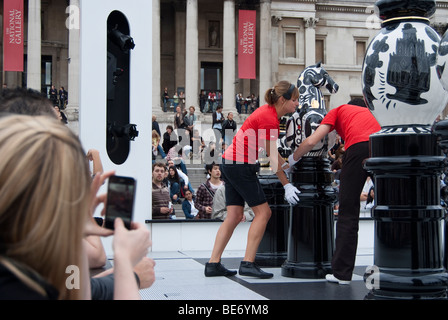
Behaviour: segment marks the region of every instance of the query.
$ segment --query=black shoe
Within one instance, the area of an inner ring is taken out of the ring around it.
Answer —
[[[272,273],[268,273],[261,270],[258,265],[253,262],[242,261],[240,265],[239,272],[240,275],[247,276],[256,277],[262,279],[272,278],[273,274]]]
[[[220,262],[216,263],[211,263],[207,262],[205,266],[205,270],[204,273],[206,277],[225,276],[233,276],[237,274],[237,272],[226,269]]]

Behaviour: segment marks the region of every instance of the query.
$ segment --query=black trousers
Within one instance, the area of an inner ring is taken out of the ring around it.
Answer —
[[[360,196],[364,185],[368,175],[367,171],[363,168],[363,161],[369,157],[369,141],[355,144],[349,147],[344,154],[343,163],[340,176],[339,203],[339,208],[336,226],[336,232],[335,251],[333,255],[332,264],[333,273],[335,277],[341,280],[351,280],[355,262],[358,240],[359,219],[360,207]]]

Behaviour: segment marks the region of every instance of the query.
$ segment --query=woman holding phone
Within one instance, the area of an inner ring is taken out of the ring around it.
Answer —
[[[96,207],[106,199],[103,195],[96,196],[106,174],[96,176],[92,179],[86,157],[78,137],[54,118],[47,116],[8,115],[0,118],[0,210],[0,299],[22,299],[31,300],[54,299],[91,299],[90,275],[86,251],[82,240],[88,235],[103,236],[112,235],[112,231],[101,227],[95,222],[92,215]],[[116,219],[113,244],[114,254],[114,299],[140,299],[133,268],[147,253],[150,245],[149,232],[143,224],[133,223],[132,230],[126,230],[122,219]]]

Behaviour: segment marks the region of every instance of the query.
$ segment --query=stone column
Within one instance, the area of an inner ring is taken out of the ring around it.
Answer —
[[[271,28],[271,0],[260,0],[260,58],[259,63],[260,67],[259,74],[259,94],[260,106],[264,98],[264,95],[267,89],[273,87],[272,78],[272,51]]]
[[[187,11],[186,34],[186,90],[185,94],[186,98],[186,108],[193,105],[198,111],[199,105],[199,68],[198,35],[198,0],[187,0],[187,6],[186,13]]]
[[[161,55],[160,22],[160,0],[153,0],[152,3],[153,7],[152,20],[153,35],[152,44],[152,84],[152,109],[154,114],[162,114],[161,103],[162,90],[161,87]]]
[[[185,34],[186,22],[185,9],[182,5],[182,1],[176,5],[176,9],[175,18],[176,19],[175,26],[176,33],[175,50],[175,88],[177,91],[179,87],[185,88],[186,83],[187,82],[185,77],[186,75],[185,63],[186,59],[186,49]],[[183,90],[185,94],[185,89]]]
[[[276,16],[272,16],[271,20],[272,48],[272,80],[273,84],[278,82],[279,81],[278,77],[279,69],[279,39],[281,39],[280,35],[279,34],[279,24],[282,19],[282,17]]]
[[[80,70],[80,30],[79,28],[80,0],[70,0],[70,5],[69,19],[73,18],[75,21],[68,21],[66,25],[69,29],[69,62],[68,66],[69,70],[68,75],[68,104],[66,109],[66,113],[69,121],[73,121],[77,122],[79,118],[79,92]]]
[[[224,33],[223,46],[223,113],[226,117],[229,111],[235,113],[236,109],[235,96],[236,96],[235,85],[235,52],[236,48],[235,11],[235,0],[224,0],[224,28],[223,35]]]
[[[316,55],[315,50],[315,45],[316,41],[315,36],[315,27],[319,19],[312,17],[308,17],[310,18],[304,18],[305,26],[305,66],[308,66],[313,65],[316,63],[315,59]]]
[[[41,91],[41,0],[28,0],[28,21],[27,60],[27,87],[36,90]]]

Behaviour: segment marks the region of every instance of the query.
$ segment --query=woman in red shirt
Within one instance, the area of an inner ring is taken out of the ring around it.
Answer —
[[[211,257],[205,268],[205,276],[228,276],[235,275],[236,271],[227,270],[220,262],[221,256],[237,225],[243,219],[245,201],[250,206],[255,215],[249,230],[245,256],[239,268],[239,274],[261,278],[271,278],[273,274],[262,271],[254,262],[257,250],[271,215],[271,210],[266,200],[265,195],[257,176],[258,168],[256,164],[259,148],[263,148],[269,157],[271,166],[281,182],[285,189],[285,198],[292,204],[296,204],[299,200],[297,194],[300,193],[294,186],[290,184],[282,168],[286,163],[279,154],[277,148],[277,140],[279,136],[279,120],[283,115],[294,112],[298,104],[299,93],[297,88],[288,81],[281,81],[271,89],[267,90],[265,97],[267,104],[254,111],[246,120],[223,155],[223,162],[221,166],[222,177],[226,184],[225,197],[226,195],[227,216],[217,233],[215,243]]]

